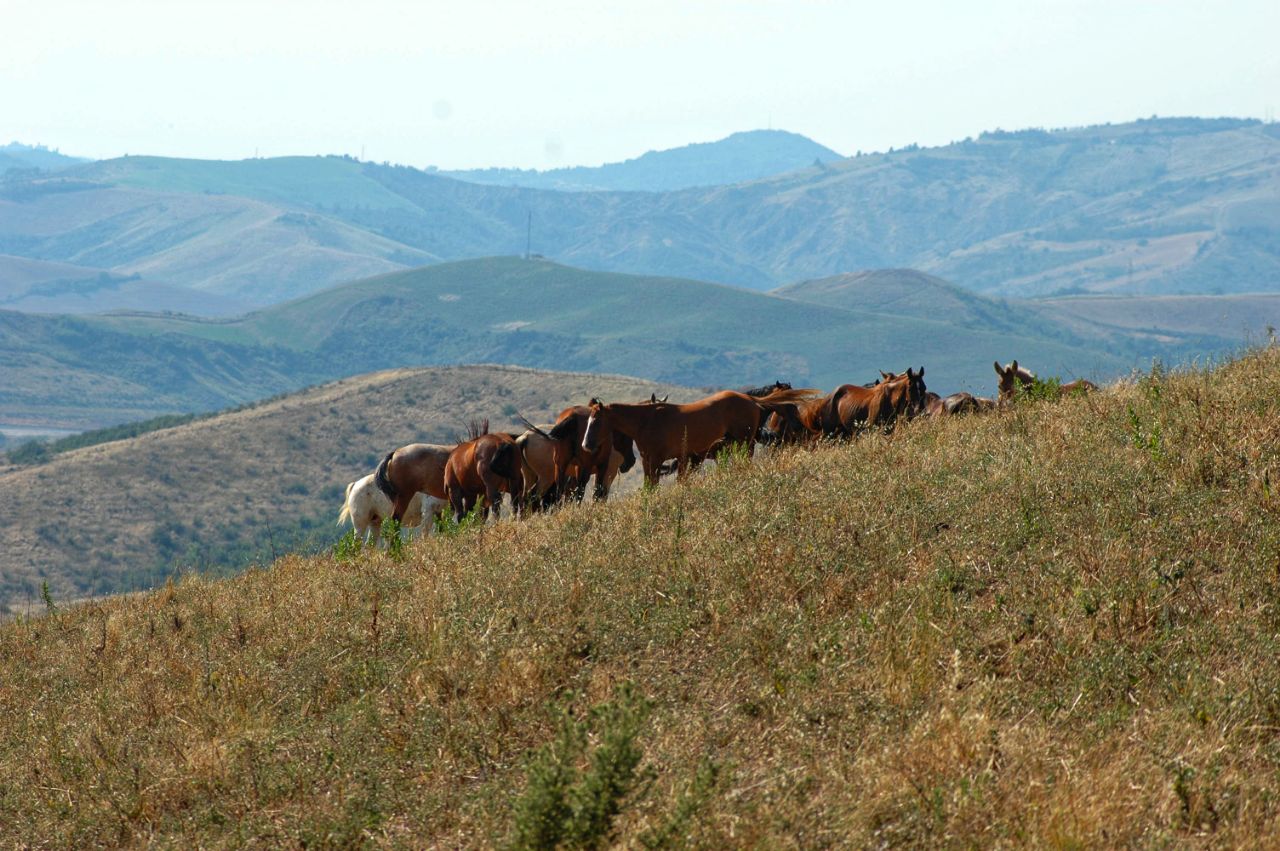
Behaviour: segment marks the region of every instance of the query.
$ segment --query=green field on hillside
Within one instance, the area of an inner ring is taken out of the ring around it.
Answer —
[[[408,544],[402,554],[289,557],[231,580],[186,579],[146,594],[67,607],[0,626],[0,828],[8,844],[76,848],[102,844],[521,847],[1107,847],[1268,847],[1280,829],[1280,668],[1280,509],[1275,490],[1280,477],[1280,353],[1270,348],[1211,371],[1159,373],[1065,402],[1022,403],[987,417],[910,422],[890,436],[721,464],[686,485]]]
[[[0,390],[0,414],[34,416],[42,407],[66,418],[77,406],[92,410],[94,419],[114,403],[128,401],[128,416],[89,424],[102,425],[159,414],[217,409],[348,375],[409,365],[490,362],[541,368],[624,374],[692,386],[734,386],[783,380],[825,388],[875,379],[879,371],[926,365],[930,386],[947,393],[965,389],[989,395],[994,381],[990,362],[1016,358],[1043,373],[1107,379],[1139,361],[1140,353],[1120,342],[1100,350],[1084,335],[1039,333],[1051,324],[1042,319],[1031,330],[916,318],[910,315],[847,310],[698,281],[587,271],[536,259],[489,258],[426,267],[354,282],[231,320],[133,314],[92,317],[38,317],[0,313],[0,349],[14,352],[13,386]],[[83,377],[86,383],[62,384],[47,379],[53,369]],[[1184,349],[1162,343],[1140,354],[1176,355]],[[90,377],[98,374],[111,393],[95,394]],[[104,359],[103,351],[119,351],[119,357]]]

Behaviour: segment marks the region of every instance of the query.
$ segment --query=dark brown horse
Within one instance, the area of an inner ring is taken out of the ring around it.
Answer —
[[[775,412],[785,405],[809,398],[813,390],[776,390],[766,396],[757,398],[733,391],[723,391],[690,404],[603,404],[597,399],[591,399],[587,426],[581,445],[588,452],[596,451],[611,433],[619,433],[633,440],[643,463],[646,484],[656,486],[663,461],[676,458],[678,474],[682,477],[686,474],[691,456],[704,455],[720,445],[744,443],[750,455],[765,412]]]
[[[560,491],[566,499],[572,498],[581,501],[585,495],[588,480],[595,476],[594,500],[606,500],[613,478],[620,472],[625,473],[633,466],[636,460],[632,441],[624,435],[611,432],[603,434],[593,450],[584,449],[583,442],[591,412],[587,406],[573,406],[562,411],[555,424],[547,431],[550,437],[561,442],[564,448],[558,457],[563,458],[563,465],[560,469]],[[622,457],[621,466],[611,467],[615,449]],[[652,400],[638,404],[655,406],[666,405],[663,401]]]
[[[1036,375],[1024,367],[1020,367],[1016,359],[1003,367],[998,361],[993,364],[998,377],[998,402],[1003,405],[1013,401],[1019,389],[1029,389],[1034,386],[1037,379]],[[1086,379],[1078,379],[1065,384],[1060,384],[1057,391],[1060,398],[1076,394],[1084,394],[1098,390],[1096,385]]]
[[[499,516],[502,493],[510,493],[518,515],[524,487],[520,450],[513,435],[504,433],[490,433],[459,444],[450,454],[444,469],[444,488],[456,521],[460,521],[474,508],[478,500],[483,499],[483,515]]]
[[[414,496],[420,492],[442,500],[447,499],[444,482],[445,466],[455,446],[417,443],[403,446],[387,454],[377,468],[375,474],[375,484],[393,503],[392,517],[398,522],[402,520]]]

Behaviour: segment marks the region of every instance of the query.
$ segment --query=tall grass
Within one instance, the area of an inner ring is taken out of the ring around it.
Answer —
[[[192,577],[147,595],[61,609],[0,628],[0,823],[10,843],[75,848],[93,844],[501,846],[521,841],[550,813],[562,842],[575,835],[643,847],[1268,845],[1280,826],[1280,495],[1280,353],[1266,349],[1214,370],[1154,374],[1085,398],[1022,403],[989,417],[911,423],[890,436],[724,464],[679,487],[406,543],[400,561],[375,552],[285,559],[228,581]],[[582,802],[596,770],[596,809]]]

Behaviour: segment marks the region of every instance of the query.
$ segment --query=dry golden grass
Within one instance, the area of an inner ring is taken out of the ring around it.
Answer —
[[[414,441],[448,442],[472,419],[491,418],[494,429],[515,428],[515,411],[541,422],[570,404],[582,404],[594,394],[616,399],[640,399],[655,391],[685,400],[698,392],[627,377],[552,372],[500,366],[466,366],[390,370],[331,383],[242,410],[133,438],[67,452],[38,467],[0,469],[0,612],[25,612],[39,603],[42,581],[59,601],[160,585],[175,566],[235,570],[254,559],[269,561],[307,536],[328,543],[342,534],[334,524],[342,504],[345,484],[370,472],[387,451]]]
[[[1280,352],[1269,349],[1212,372],[1159,376],[1058,403],[1027,404],[986,418],[912,423],[891,437],[722,465],[684,486],[409,544],[405,557],[289,558],[230,580],[188,579],[150,594],[82,606],[0,627],[0,823],[10,844],[50,847],[154,843],[161,846],[492,846],[508,842],[533,751],[553,739],[566,706],[579,716],[630,682],[654,707],[637,740],[655,780],[625,798],[610,840],[636,848],[670,817],[703,763],[716,764],[719,778],[668,844],[702,847],[969,847],[1262,846],[1280,830],[1280,572]]]

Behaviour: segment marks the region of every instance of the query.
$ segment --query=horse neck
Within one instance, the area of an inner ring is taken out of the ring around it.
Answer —
[[[607,423],[608,427],[625,435],[634,440],[638,439],[638,434],[653,420],[656,413],[660,408],[656,405],[646,403],[642,404],[614,403],[608,406]]]

